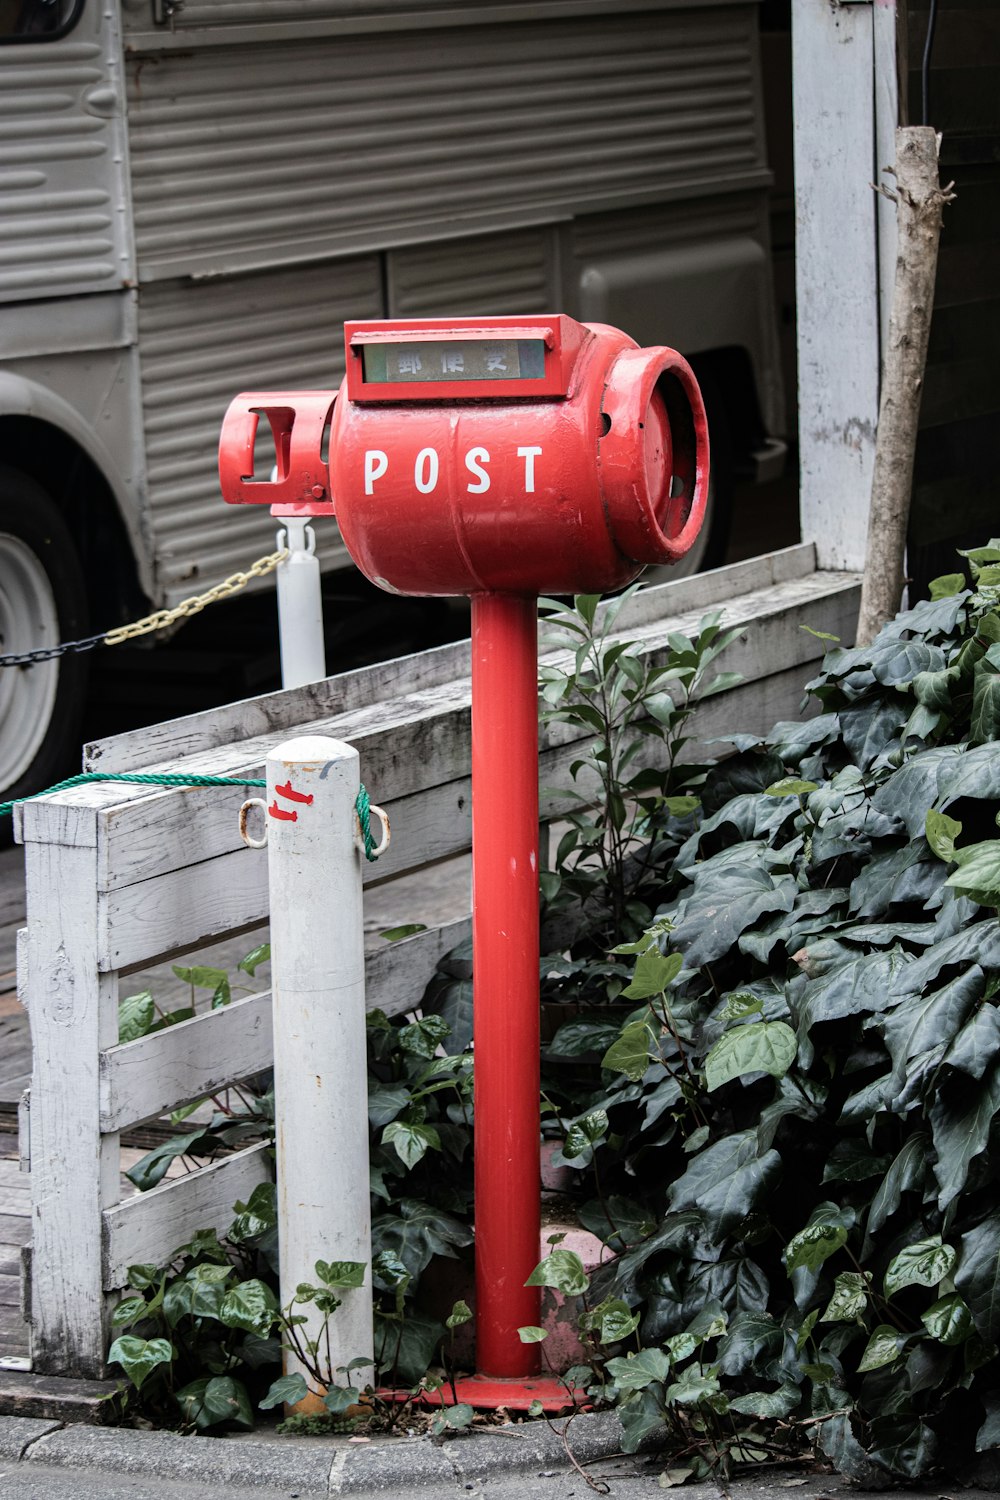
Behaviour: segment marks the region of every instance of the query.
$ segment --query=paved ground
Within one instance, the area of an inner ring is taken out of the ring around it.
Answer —
[[[661,1455],[624,1457],[617,1453],[617,1423],[608,1414],[576,1417],[569,1438],[576,1466],[570,1463],[558,1424],[533,1423],[478,1432],[438,1445],[428,1438],[381,1439],[365,1445],[345,1439],[280,1439],[258,1435],[217,1439],[78,1427],[0,1417],[0,1500],[70,1499],[83,1500],[184,1500],[225,1495],[230,1500],[318,1500],[319,1496],[390,1497],[397,1500],[586,1500],[603,1493],[613,1500],[653,1500],[681,1477]],[[829,1500],[872,1494],[836,1476],[793,1466],[766,1466],[727,1484],[686,1485],[677,1491],[689,1500]],[[997,1488],[965,1488],[937,1481],[919,1490],[893,1490],[894,1500],[959,1500],[996,1500]]]

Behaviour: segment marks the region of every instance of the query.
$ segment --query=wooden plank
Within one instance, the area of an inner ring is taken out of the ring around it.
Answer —
[[[30,1216],[4,1212],[0,1216],[0,1244],[9,1247],[21,1247],[31,1243],[31,1221]]]
[[[165,1030],[107,1049],[100,1057],[101,1131],[120,1131],[212,1093],[228,1084],[269,1068],[272,1063],[271,994],[267,991],[233,1001],[229,1006],[189,1019]],[[368,1010],[379,1008],[390,1016],[402,1013],[416,1005],[441,956],[469,936],[472,921],[466,917],[434,928],[366,954],[366,1003]],[[16,1191],[0,1173],[0,1199],[9,1205]],[[27,1188],[23,1192],[27,1212]]]
[[[31,844],[27,851],[28,942],[26,952],[34,1050],[31,1171],[33,1242],[32,1313],[35,1368],[48,1373],[100,1374],[103,1368],[107,1328],[101,1277],[100,1209],[118,1197],[118,1139],[99,1135],[99,1053],[117,1037],[116,981],[98,974],[95,947],[97,933],[96,838],[93,845]],[[83,809],[74,809],[78,829]]]
[[[126,1285],[129,1265],[148,1262],[161,1263],[174,1247],[185,1242],[199,1229],[214,1227],[221,1234],[231,1225],[235,1202],[246,1200],[258,1183],[272,1180],[271,1147],[264,1142],[107,1209],[102,1215],[104,1236],[103,1283],[108,1292]]]
[[[235,999],[230,1005],[104,1051],[100,1059],[100,1127],[103,1132],[118,1131],[215,1092],[224,1085],[268,1068],[271,1062],[271,1013],[270,992]]]
[[[331,677],[323,682],[269,694],[93,742],[84,747],[84,770],[132,771],[200,754],[205,750],[262,735],[285,737],[297,728],[393,697],[433,687],[469,673],[470,647],[467,640]]]
[[[470,674],[470,643],[464,641],[331,677],[317,684],[265,695],[94,742],[84,747],[84,770],[133,771],[170,761],[188,758],[213,748],[264,735],[283,735],[307,724],[312,728],[321,719],[345,715],[349,711],[432,688]],[[756,559],[701,575],[697,580],[679,580],[660,587],[675,591],[656,606],[670,613],[710,605],[759,586],[755,576],[774,582],[792,576],[787,567],[799,565],[808,571],[814,562],[812,552],[789,549],[768,559]]]
[[[876,145],[873,6],[857,4],[819,5],[815,0],[792,0],[793,94],[795,160],[797,322],[802,536],[815,542],[819,567],[863,568],[879,397],[879,309],[875,195],[871,190]]]
[[[261,923],[267,916],[266,853],[244,848],[230,826],[227,852],[100,895],[99,963],[104,970],[133,968],[167,953],[194,947],[223,933]],[[437,728],[429,740],[409,739],[401,730],[389,733],[371,751],[382,755],[386,779],[371,782],[372,795],[387,806],[395,835],[387,856],[362,872],[366,882],[380,880],[468,848],[470,810],[467,780],[470,753],[468,704],[462,700],[435,715]],[[854,575],[834,574],[796,579],[736,600],[724,614],[725,622],[746,628],[747,635],[729,647],[724,665],[743,673],[748,685],[794,665],[809,667],[818,658],[818,642],[801,627],[805,624],[850,638],[849,601],[857,597]],[[146,821],[160,831],[164,847],[176,833],[178,794],[165,793],[145,803]],[[661,622],[624,632],[653,654],[665,644],[665,625]],[[396,799],[390,778],[401,758],[406,762],[404,785],[422,781],[427,790]],[[572,744],[573,729],[554,725],[542,744]],[[717,733],[720,712],[716,698],[699,711]],[[558,770],[558,757],[547,764],[543,749],[540,779],[549,783]],[[118,849],[119,808],[109,820],[108,842]],[[698,621],[682,616],[676,624],[692,630]],[[187,860],[193,852],[189,833]],[[109,853],[109,869],[118,861]]]

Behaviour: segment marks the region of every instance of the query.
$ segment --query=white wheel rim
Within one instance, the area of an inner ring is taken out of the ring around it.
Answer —
[[[49,579],[37,555],[18,537],[0,532],[0,654],[17,654],[59,644],[58,609]],[[0,668],[0,789],[10,788],[28,771],[44,740],[52,717],[58,688],[59,660],[55,659],[30,666]]]

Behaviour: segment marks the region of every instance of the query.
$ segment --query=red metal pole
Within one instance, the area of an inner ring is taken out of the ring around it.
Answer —
[[[539,1260],[540,1224],[538,773],[537,607],[535,598],[493,593],[472,597],[472,735],[473,907],[477,1348],[479,1373],[508,1378],[534,1375],[540,1366],[537,1346],[520,1343],[517,1328],[540,1323],[540,1292],[523,1284]]]

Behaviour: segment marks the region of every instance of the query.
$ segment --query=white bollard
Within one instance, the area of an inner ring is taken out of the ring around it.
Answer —
[[[344,1301],[329,1320],[330,1364],[334,1384],[371,1380],[371,1370],[338,1377],[335,1370],[356,1358],[372,1359],[373,1345],[362,884],[355,804],[359,788],[359,756],[353,747],[326,736],[302,736],[279,746],[267,759],[267,825],[271,928],[277,1175],[281,1307],[286,1309],[301,1282],[317,1285],[316,1261],[363,1261],[367,1267],[363,1286],[337,1293]],[[310,1305],[295,1308],[309,1317],[300,1334],[318,1339],[323,1319]],[[286,1373],[307,1372],[293,1357],[287,1356]]]
[[[288,518],[277,538],[277,547],[287,549],[289,555],[277,567],[277,592],[282,688],[291,688],[322,680],[326,675],[325,648],[319,559],[315,555],[315,535],[304,519]]]

